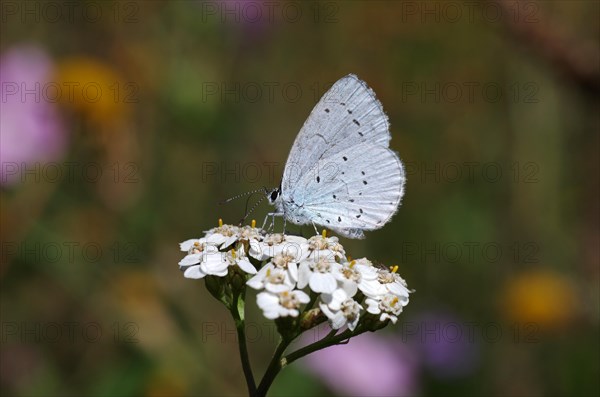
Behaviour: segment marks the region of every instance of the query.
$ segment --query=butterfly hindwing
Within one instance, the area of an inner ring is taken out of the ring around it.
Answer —
[[[299,181],[298,188],[307,193],[299,198],[304,206],[305,210],[310,212],[313,222],[331,229],[343,235],[360,235],[352,229],[365,230],[374,230],[383,226],[397,210],[403,194],[405,177],[403,167],[397,155],[391,149],[376,145],[365,144],[360,146],[360,151],[351,148],[322,160]]]

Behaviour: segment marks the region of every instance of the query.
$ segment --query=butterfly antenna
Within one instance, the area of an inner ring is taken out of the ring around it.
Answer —
[[[262,187],[264,188],[257,189],[253,191],[243,193],[232,197],[225,200],[220,201],[219,204],[222,205],[230,202],[236,199],[250,195],[250,196],[258,192],[265,192],[266,190],[266,188]]]
[[[246,204],[246,208],[244,217],[240,220],[240,226],[245,222],[248,217],[258,206],[264,199],[267,196],[262,196],[248,211],[248,207],[249,201],[252,196],[250,196],[247,201]]]

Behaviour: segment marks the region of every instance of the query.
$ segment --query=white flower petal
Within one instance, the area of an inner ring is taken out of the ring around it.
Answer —
[[[258,294],[257,295],[257,304],[261,309],[265,310],[268,308],[276,307],[279,306],[279,300],[278,296],[272,294],[267,292],[262,292]]]
[[[320,303],[319,306],[321,310],[326,316],[329,319],[333,318],[335,315],[335,313],[331,310],[329,309],[328,305],[324,303]]]
[[[354,264],[354,269],[361,273],[363,279],[370,280],[376,280],[378,276],[377,268],[373,266],[369,266],[357,264]]]
[[[336,289],[331,295],[332,298],[329,304],[329,306],[332,310],[336,311],[341,309],[341,305],[348,297],[348,296],[344,290],[340,289]]]
[[[227,248],[228,247],[236,241],[237,241],[238,237],[237,235],[232,235],[234,236],[227,237],[223,243],[220,248],[223,249]]]
[[[179,262],[179,266],[185,267],[186,266],[195,265],[201,262],[202,258],[202,254],[198,253],[199,254],[190,254],[186,256]]]
[[[326,294],[324,293],[320,295],[321,301],[328,306],[330,305],[330,304],[333,300],[333,295],[331,294]]]
[[[353,281],[346,279],[345,279],[340,282],[342,288],[348,297],[352,297],[357,293],[358,289],[358,285]]]
[[[188,252],[192,247],[194,244],[195,243],[199,241],[199,239],[190,239],[180,243],[180,247],[181,251],[186,252]]]
[[[333,293],[337,287],[337,283],[334,277],[329,273],[324,273],[314,272],[311,276],[309,281],[309,285],[312,291],[320,293]]]
[[[206,269],[207,274],[214,275],[214,276],[223,277],[227,275],[228,273],[228,266],[226,266],[222,268],[216,268]]]
[[[399,297],[404,297],[408,298],[409,294],[409,292],[407,288],[401,284],[397,282],[392,283],[386,284],[388,291],[393,294]]]
[[[358,314],[353,320],[354,321],[348,322],[348,328],[352,331],[354,331],[359,321],[360,317]]]
[[[244,271],[249,274],[256,274],[257,272],[256,268],[246,259],[241,259],[237,261],[237,265]]]
[[[229,263],[223,253],[212,255],[206,255],[203,260],[202,265],[206,273],[213,275],[222,276],[226,275],[228,271]]]
[[[226,253],[215,251],[217,252],[205,252],[204,254],[204,258],[203,262],[211,266],[218,263],[224,262],[226,259]]]
[[[277,306],[274,310],[272,309],[266,310],[266,308],[263,312],[263,315],[268,319],[273,320],[280,317],[280,312],[278,307]]]
[[[260,261],[262,261],[268,258],[267,252],[263,248],[261,244],[254,240],[251,240],[250,243],[249,255],[254,258]]]
[[[299,245],[307,245],[308,241],[307,239],[301,236],[291,235],[286,235],[285,237],[285,241],[298,244]]]
[[[330,318],[331,327],[334,329],[339,329],[343,327],[346,323],[347,321],[345,317],[341,311],[337,312],[333,318]]]
[[[298,270],[297,285],[299,289],[305,288],[309,281],[312,274],[312,272],[310,268],[309,262],[304,261],[299,264]]]
[[[397,320],[397,317],[394,315],[387,313],[383,312],[380,317],[380,321],[386,321],[387,319],[391,320],[392,323],[395,324]]]
[[[375,280],[363,280],[357,287],[368,297],[376,298],[386,294],[387,292],[387,288]]]
[[[211,245],[218,246],[224,243],[226,239],[226,237],[225,236],[219,233],[213,233],[215,234],[208,235],[206,238],[206,242]]]
[[[310,300],[310,296],[304,292],[299,290],[298,290],[294,292],[296,297],[300,303],[308,303]]]
[[[278,294],[279,293],[287,291],[291,291],[293,289],[293,285],[285,284],[278,284],[269,283],[265,284],[265,289],[270,292]]]
[[[258,273],[247,281],[246,284],[247,285],[254,289],[259,290],[260,290],[264,288],[264,282],[263,284],[264,279],[264,275],[262,275]]]
[[[379,307],[379,303],[377,300],[368,298],[364,302],[368,305],[367,310],[369,313],[373,314],[377,314],[381,313],[381,311]]]
[[[299,311],[295,309],[285,309],[284,312],[285,314],[282,316],[286,316],[297,317],[299,315]]]
[[[297,263],[288,263],[288,271],[291,278],[294,282],[297,280],[298,280],[298,267]]]
[[[184,277],[186,278],[195,279],[200,279],[206,276],[206,275],[207,274],[202,271],[201,266],[197,265],[198,266],[191,266],[186,269],[184,273]]]

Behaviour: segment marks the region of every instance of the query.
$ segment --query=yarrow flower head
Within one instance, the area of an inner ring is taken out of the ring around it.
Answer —
[[[335,331],[347,327],[350,331],[369,330],[369,324],[376,324],[378,329],[389,321],[394,323],[408,302],[410,292],[404,279],[397,272],[399,267],[379,268],[366,258],[354,260],[347,259],[345,249],[336,237],[329,237],[324,233],[307,238],[281,233],[269,234],[257,227],[254,220],[250,226],[237,226],[224,224],[219,219],[219,226],[207,231],[203,237],[182,242],[179,249],[187,254],[179,263],[186,278],[199,279],[211,276],[211,289],[217,294],[231,293],[229,300],[216,296],[226,302],[233,302],[233,295],[230,285],[235,274],[241,289],[246,285],[257,291],[257,304],[267,319],[301,318],[302,327],[306,330],[326,320]],[[222,282],[214,284],[214,277]]]
[[[317,260],[310,258],[300,263],[298,287],[303,288],[308,285],[312,291],[319,293],[333,293],[337,287],[337,281],[334,275],[334,269],[341,267],[342,266],[330,257],[322,257]]]
[[[334,257],[340,259],[345,257],[345,252],[343,246],[339,242],[338,237],[326,237],[325,232],[324,234],[313,236],[308,240],[308,244],[311,251],[311,255],[317,259],[320,257]]]
[[[329,318],[332,329],[339,329],[347,324],[350,330],[354,330],[357,326],[362,308],[359,303],[349,297],[343,289],[339,289],[330,295],[323,295],[320,305],[321,311]]]
[[[406,281],[397,273],[398,266],[393,266],[390,270],[384,269],[380,269],[378,272],[378,280],[381,285],[385,288],[386,292],[406,299],[407,302],[410,292],[407,287]]]
[[[380,315],[380,321],[391,320],[395,324],[398,316],[402,311],[404,306],[408,303],[408,299],[404,299],[392,294],[387,294],[378,299],[367,298],[365,302],[368,306],[367,311],[372,314]]]
[[[266,318],[270,319],[274,319],[287,316],[296,317],[299,315],[300,306],[309,302],[311,300],[305,292],[298,290],[293,291],[285,291],[278,293],[262,292],[257,295],[257,304],[263,311]]]

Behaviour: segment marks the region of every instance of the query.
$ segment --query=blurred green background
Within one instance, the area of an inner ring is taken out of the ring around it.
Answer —
[[[396,264],[414,292],[399,324],[380,333],[381,341],[402,349],[387,366],[399,381],[386,395],[499,395],[530,396],[599,395],[599,293],[598,40],[600,7],[598,1],[426,2],[397,1],[305,2],[84,1],[80,2],[2,1],[1,6],[2,153],[1,380],[2,395],[28,396],[63,395],[126,396],[241,395],[245,393],[233,323],[222,306],[207,293],[202,282],[184,279],[176,264],[182,257],[178,242],[200,236],[220,219],[235,224],[244,213],[244,200],[221,206],[219,200],[263,186],[277,187],[292,142],[319,97],[340,77],[353,72],[373,87],[391,120],[392,145],[407,167],[406,197],[394,221],[360,241],[341,241],[353,257],[365,256],[388,265]],[[385,361],[368,348],[331,366],[340,370],[329,377],[304,360],[282,371],[270,395],[351,395],[337,383],[352,371],[343,365],[354,362],[366,373]],[[275,343],[274,328],[251,303],[249,319],[253,331],[249,349],[258,376],[264,371]],[[254,214],[260,225],[269,208],[265,203]],[[291,231],[311,235],[310,227]]]

